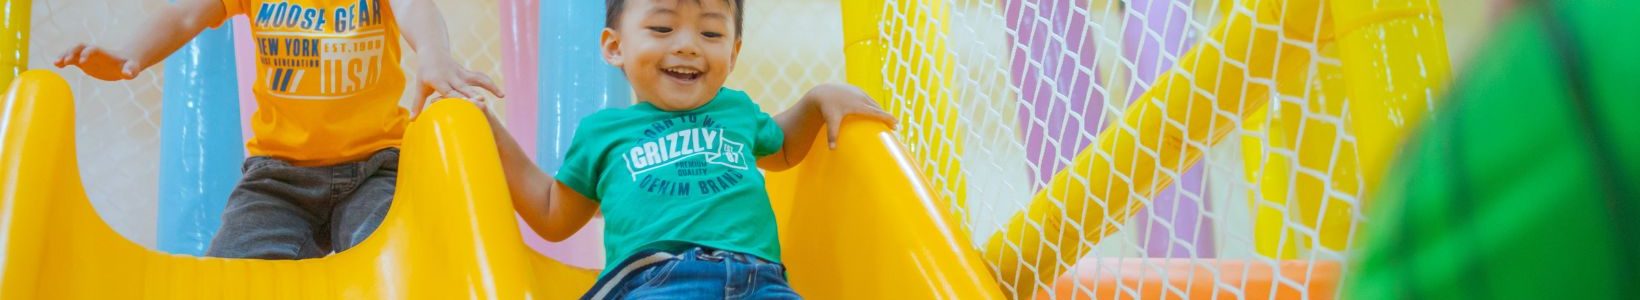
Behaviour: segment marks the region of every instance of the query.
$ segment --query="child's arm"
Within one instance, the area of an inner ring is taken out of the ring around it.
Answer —
[[[419,85],[412,109],[412,114],[419,114],[428,96],[435,92],[444,97],[454,97],[478,100],[483,103],[483,96],[477,89],[486,90],[499,97],[505,97],[504,93],[493,82],[490,77],[482,73],[469,70],[459,64],[453,59],[446,25],[435,3],[431,0],[407,0],[391,2],[401,34],[416,53],[418,60],[418,68],[416,78]]]
[[[833,84],[824,84],[811,89],[797,104],[775,116],[776,122],[785,134],[784,143],[780,151],[774,154],[758,159],[759,167],[773,171],[785,170],[800,163],[806,156],[821,125],[826,125],[829,148],[835,149],[839,131],[844,117],[849,115],[860,116],[883,122],[892,126],[897,122],[895,118],[881,109],[876,102],[859,89],[851,85]]]
[[[493,114],[486,113],[497,143],[501,160],[513,205],[523,219],[543,238],[549,241],[562,241],[578,231],[594,214],[598,205],[539,169],[528,157]]]
[[[162,60],[208,27],[220,24],[227,17],[222,0],[180,0],[173,4],[163,4],[132,36],[131,40],[113,47],[107,47],[79,43],[61,55],[53,64],[57,67],[77,66],[88,75],[101,80],[114,81],[132,79],[144,69]]]

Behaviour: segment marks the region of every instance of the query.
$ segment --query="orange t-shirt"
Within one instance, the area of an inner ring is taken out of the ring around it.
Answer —
[[[256,47],[256,79],[252,88],[259,105],[250,122],[254,136],[246,145],[251,155],[275,157],[300,166],[325,166],[361,160],[377,151],[400,145],[408,113],[398,103],[404,89],[405,79],[399,65],[400,54],[398,29],[386,0],[222,0],[228,16],[243,14],[249,18]]]

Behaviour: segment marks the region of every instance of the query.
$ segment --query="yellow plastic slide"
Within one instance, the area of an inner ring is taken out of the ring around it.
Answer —
[[[936,197],[911,156],[902,149],[895,133],[883,124],[865,121],[848,121],[842,129],[837,149],[828,151],[823,135],[817,135],[814,148],[797,168],[767,175],[768,187],[779,224],[784,262],[791,271],[790,280],[798,292],[811,299],[1002,299],[1002,291],[955,217],[949,212],[947,200]]]
[[[0,120],[5,135],[0,160],[0,299],[447,299],[470,298],[511,299],[572,299],[591,286],[597,271],[570,267],[535,253],[524,245],[515,221],[490,130],[479,111],[462,100],[435,103],[409,127],[402,150],[399,187],[394,204],[378,231],[355,248],[325,258],[291,261],[205,258],[167,254],[144,248],[119,236],[99,218],[84,194],[75,159],[73,100],[67,83],[50,71],[27,71],[12,84]],[[1000,298],[1000,290],[966,237],[929,189],[888,128],[876,123],[853,122],[846,126],[838,150],[815,149],[801,167],[769,175],[781,226],[784,257],[798,291],[813,299],[863,299]]]
[[[35,70],[23,73],[11,87],[3,115],[4,151],[0,155],[0,198],[0,247],[5,248],[0,263],[0,299],[318,299],[337,298],[388,299],[525,298],[561,299],[577,297],[592,281],[596,271],[571,268],[540,256],[522,244],[489,129],[476,109],[457,100],[435,104],[409,129],[402,152],[400,184],[395,202],[378,231],[352,250],[319,259],[283,261],[206,258],[164,254],[125,240],[103,222],[90,205],[81,186],[75,155],[72,96],[66,82],[52,72]]]

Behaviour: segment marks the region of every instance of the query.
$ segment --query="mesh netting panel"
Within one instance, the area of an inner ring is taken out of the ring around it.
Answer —
[[[954,199],[952,207],[973,234],[975,246],[983,249],[988,241],[1003,241],[1002,249],[1024,251],[1016,261],[991,261],[993,269],[1015,265],[1035,273],[1068,272],[1058,286],[1049,286],[1060,274],[1036,274],[1044,279],[997,278],[1010,290],[1032,290],[1058,297],[1081,295],[1152,297],[1182,297],[1204,287],[1239,295],[1246,282],[1226,282],[1222,261],[1236,260],[1275,267],[1284,260],[1308,263],[1343,260],[1343,247],[1324,247],[1318,236],[1333,233],[1347,244],[1361,215],[1352,208],[1359,195],[1351,185],[1360,181],[1353,172],[1338,171],[1338,166],[1353,164],[1353,156],[1336,155],[1322,164],[1300,163],[1299,153],[1352,153],[1354,139],[1343,130],[1342,91],[1333,91],[1331,99],[1319,92],[1338,68],[1336,55],[1304,35],[1321,31],[1287,32],[1295,26],[1320,26],[1320,17],[1298,20],[1289,17],[1273,23],[1256,15],[1272,7],[1213,1],[1163,0],[1097,1],[1031,0],[976,1],[972,0],[924,1],[888,1],[880,33],[890,47],[885,73],[903,121],[909,125],[911,149],[957,148],[957,155],[918,154],[926,166],[933,166],[931,181]],[[1171,83],[1191,85],[1191,96],[1208,99],[1215,105],[1184,108],[1213,110],[1214,128],[1230,129],[1225,133],[1188,132],[1198,128],[1170,118],[1159,125],[1184,137],[1218,136],[1222,139],[1185,139],[1176,146],[1203,152],[1198,162],[1178,165],[1126,166],[1137,162],[1116,160],[1106,169],[1071,169],[1082,152],[1091,151],[1090,159],[1166,154],[1163,149],[1139,147],[1132,153],[1100,150],[1100,132],[1113,131],[1110,141],[1160,139],[1122,120],[1130,117],[1128,109],[1147,105],[1178,109],[1163,102],[1173,94],[1141,99],[1163,73],[1181,62],[1186,52],[1199,43],[1220,49],[1202,52],[1247,70],[1269,62],[1228,56],[1253,49],[1221,49],[1248,41],[1216,41],[1206,36],[1225,14],[1240,14],[1255,31],[1275,31],[1281,51],[1298,51],[1312,57],[1294,73],[1266,75],[1251,71],[1202,74],[1183,72]],[[1014,226],[1028,228],[1062,227],[1077,234],[1102,229],[1104,236],[1061,245],[1054,236],[1025,237],[1022,241],[1044,245],[1021,245],[1019,240],[994,237],[1008,228],[1010,220],[1025,210],[1040,192],[1039,202],[1063,210],[1067,202],[1083,201],[1090,206],[1115,205],[1100,194],[1131,198],[1133,211],[1112,207],[1110,216],[1063,215],[1053,220],[1090,219],[1080,224],[1046,223],[1031,217]],[[1245,95],[1215,95],[1222,84],[1242,84],[1229,90],[1270,89],[1268,96],[1239,100],[1265,102],[1262,113],[1227,109],[1219,102]],[[1133,285],[1100,286],[1099,278],[1142,276],[1141,273],[1205,280],[1144,281],[1165,286],[1152,290]],[[1122,190],[1070,190],[1060,194],[1044,192],[1061,170],[1069,174],[1064,181]],[[1277,273],[1273,281],[1282,288],[1308,290],[1311,274]],[[1090,247],[1077,259],[1058,259],[1021,249],[1049,249],[1062,253]],[[1128,182],[1147,175],[1165,187],[1154,190],[1110,182]],[[1342,224],[1343,231],[1324,234],[1317,224]],[[1177,269],[1161,258],[1183,259],[1191,268]],[[1301,76],[1293,86],[1278,86],[1282,76]],[[918,126],[956,126],[939,130],[917,130]],[[1217,76],[1214,81],[1197,82],[1200,76]]]
[[[1126,109],[1187,51],[1199,43],[1225,44],[1206,40],[1207,33],[1226,13],[1257,14],[1247,9],[1233,10],[1235,3],[1208,1],[985,1],[963,0],[925,1],[887,1],[880,35],[891,46],[883,72],[900,114],[908,148],[933,169],[928,175],[942,196],[952,199],[952,209],[973,234],[973,246],[981,248],[1031,202],[1056,172],[1065,168],[1106,129],[1133,136],[1136,130],[1116,124]],[[1344,252],[1319,246],[1317,224],[1327,217],[1342,218],[1347,241],[1361,216],[1353,208],[1358,194],[1353,189],[1325,183],[1359,181],[1354,173],[1336,170],[1348,156],[1343,154],[1321,166],[1300,164],[1298,147],[1322,147],[1338,153],[1353,151],[1354,138],[1343,131],[1342,92],[1324,95],[1319,92],[1326,76],[1319,73],[1301,79],[1301,86],[1254,99],[1280,118],[1239,116],[1246,112],[1218,111],[1214,114],[1230,116],[1232,130],[1215,144],[1186,144],[1203,152],[1199,161],[1178,172],[1152,168],[1171,184],[1157,193],[1129,191],[1144,208],[1125,220],[1104,220],[1115,232],[1092,245],[1086,261],[1095,276],[1124,276],[1123,261],[1158,271],[1165,267],[1143,258],[1181,258],[1215,273],[1221,270],[1212,260],[1241,260],[1274,266],[1288,259],[1306,262],[1343,260]],[[728,86],[748,90],[770,112],[778,111],[815,83],[842,80],[841,25],[838,1],[809,0],[748,2],[745,46]],[[1315,54],[1306,69],[1328,69],[1335,78],[1339,63],[1332,49],[1297,40],[1283,40],[1284,50],[1297,49]],[[1274,210],[1275,237],[1255,237],[1258,209]],[[1136,287],[1077,287],[1084,293],[1109,292],[1142,297]],[[1189,282],[1236,293],[1246,282]],[[1277,278],[1272,281],[1289,288],[1308,289],[1307,278]],[[1316,206],[1351,207],[1341,216],[1298,212],[1324,209]],[[1240,84],[1274,86],[1275,77],[1248,78]],[[1280,31],[1290,24],[1253,24],[1261,30]],[[961,152],[943,160],[927,153],[941,150]],[[1170,286],[1161,288],[1180,297],[1189,286]],[[1299,193],[1299,184],[1322,187],[1317,193]],[[948,109],[927,95],[946,95]],[[943,72],[926,72],[928,64],[943,65]],[[1052,201],[1065,201],[1073,195],[1048,195]],[[1067,268],[1085,260],[1056,262]],[[920,84],[921,79],[939,81],[937,85]],[[1090,180],[1073,173],[1072,180]],[[1297,201],[1301,195],[1317,201]],[[1107,258],[1103,265],[1091,258]]]
[[[155,65],[133,80],[118,82],[105,82],[94,79],[77,70],[58,71],[68,81],[75,97],[77,157],[83,182],[96,209],[115,230],[141,244],[153,246],[157,206],[161,111],[161,89],[163,65]],[[29,65],[31,69],[53,68],[52,63],[60,54],[79,42],[104,45],[124,42],[132,27],[138,27],[162,0],[123,1],[80,0],[36,1],[33,10]]]
[[[843,39],[841,32],[841,12],[836,0],[784,0],[780,1],[746,1],[745,24],[742,49],[734,69],[725,85],[732,88],[745,90],[767,113],[776,113],[793,104],[810,88],[818,84],[844,81]]]

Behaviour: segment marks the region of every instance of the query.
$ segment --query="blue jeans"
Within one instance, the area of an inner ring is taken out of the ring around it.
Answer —
[[[582,299],[801,299],[789,285],[783,265],[771,262],[746,254],[697,247],[676,255],[661,253],[657,255],[670,257],[624,274],[615,269],[596,285]],[[636,258],[627,261],[640,261]]]

